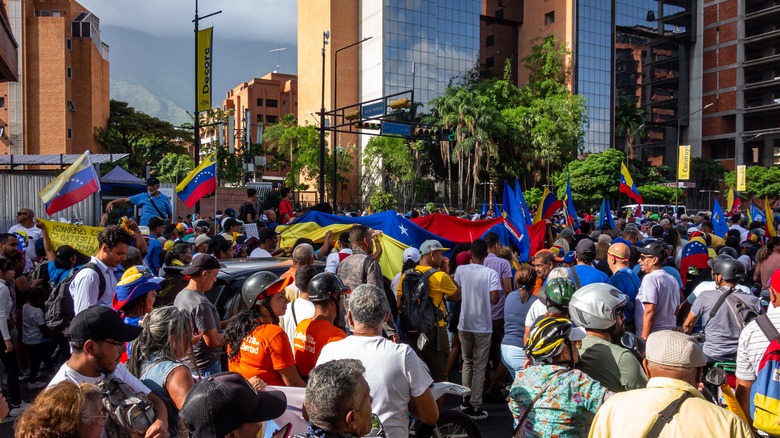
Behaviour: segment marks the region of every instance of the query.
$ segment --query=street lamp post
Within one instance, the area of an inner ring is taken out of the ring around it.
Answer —
[[[373,37],[369,36],[339,49],[335,51],[334,58],[334,80],[333,103],[333,108],[334,110],[338,108],[337,96],[338,74],[338,56],[339,52],[360,44],[372,38]],[[333,208],[334,214],[338,214],[337,199],[337,178],[338,174],[337,169],[337,161],[338,133],[336,133],[336,138],[333,144]]]
[[[713,103],[709,103],[703,107],[698,110],[678,119],[677,122],[677,144],[676,153],[677,161],[675,167],[676,175],[675,198],[675,207],[674,216],[677,217],[678,206],[679,178],[679,149],[681,141],[681,122],[700,112],[701,112],[714,105]]]
[[[320,123],[320,136],[319,183],[319,202],[324,202],[325,192],[325,120],[325,59],[325,48],[331,35],[327,29],[323,34],[322,61],[322,89],[321,100]]]

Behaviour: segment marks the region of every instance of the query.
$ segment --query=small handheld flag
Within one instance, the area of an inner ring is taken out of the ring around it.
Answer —
[[[59,175],[48,185],[38,193],[45,205],[47,214],[52,215],[85,199],[92,194],[100,190],[100,183],[96,172],[92,164],[89,151],[85,151],[75,162]]]
[[[213,155],[209,155],[191,172],[185,178],[176,188],[177,195],[190,209],[203,197],[214,192],[216,188],[216,162]]]
[[[639,204],[643,203],[643,198],[639,192],[625,164],[621,162],[621,168],[619,190],[620,192],[625,194]]]
[[[542,197],[534,217],[533,223],[536,223],[540,221],[549,219],[556,211],[562,207],[562,203],[545,187]]]
[[[712,222],[714,230],[714,234],[724,239],[728,232],[729,228],[721,206],[720,205],[716,198],[714,201],[712,212]]]
[[[767,235],[770,237],[774,237],[778,235],[774,226],[774,216],[767,196],[765,196],[765,209],[766,221]]]

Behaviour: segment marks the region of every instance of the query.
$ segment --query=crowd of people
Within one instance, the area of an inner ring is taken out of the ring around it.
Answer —
[[[780,237],[768,237],[761,223],[751,223],[734,213],[726,236],[715,235],[708,215],[649,215],[644,218],[616,218],[615,225],[595,229],[595,219],[583,216],[576,230],[559,225],[556,216],[549,223],[547,245],[524,261],[493,232],[448,249],[435,239],[404,250],[401,273],[381,272],[379,231],[357,224],[339,235],[328,232],[320,244],[301,238],[290,248],[280,247],[276,225],[296,222],[288,190],[280,207],[258,214],[256,190],[247,189],[247,203],[208,219],[189,216],[173,222],[157,180],[148,180],[149,193],[110,203],[108,210],[126,201],[142,208],[139,223],[129,218],[101,230],[96,254],[83,254],[69,245],[55,245],[30,208],[20,208],[16,226],[0,236],[0,325],[5,399],[0,399],[0,418],[14,417],[17,436],[98,436],[124,430],[147,436],[258,436],[263,422],[277,418],[288,408],[284,395],[267,387],[305,387],[304,411],[310,428],[302,436],[362,436],[381,430],[382,436],[409,437],[411,416],[416,420],[415,436],[430,436],[444,404],[432,395],[431,384],[456,379],[470,390],[458,408],[475,422],[488,418],[487,403],[505,404],[513,418],[514,436],[743,436],[780,432],[751,417],[756,410],[752,390],[770,341],[763,326],[780,327]],[[242,282],[235,313],[221,315],[209,297],[225,258],[290,256],[291,268],[281,275],[261,270]],[[703,383],[703,373],[723,365],[735,368],[736,408],[720,407],[717,386]],[[29,391],[42,390],[31,404],[22,401],[22,381]],[[243,224],[258,223],[258,236],[246,237]],[[690,243],[701,243],[704,257],[691,255]]]

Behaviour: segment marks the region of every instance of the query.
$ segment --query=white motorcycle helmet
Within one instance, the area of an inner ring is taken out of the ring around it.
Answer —
[[[605,283],[594,283],[585,286],[576,291],[571,298],[569,305],[569,312],[571,320],[577,325],[589,329],[606,330],[615,325],[616,321],[615,315],[617,311],[621,311],[626,305],[628,301],[628,297],[613,286]]]

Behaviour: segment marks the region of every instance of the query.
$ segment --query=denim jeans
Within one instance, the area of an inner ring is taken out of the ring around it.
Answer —
[[[520,347],[509,345],[501,344],[501,354],[503,362],[511,374],[513,381],[517,372],[523,369],[523,364],[526,358],[524,350]]]

